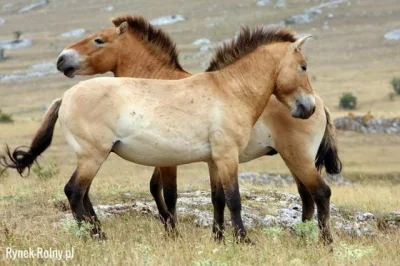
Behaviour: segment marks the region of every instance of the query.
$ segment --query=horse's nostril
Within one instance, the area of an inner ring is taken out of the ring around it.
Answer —
[[[316,109],[315,105],[312,109],[312,114],[314,114]]]
[[[300,103],[298,106],[300,110],[304,113],[306,109],[304,104]]]
[[[57,67],[60,67],[61,65],[64,61],[64,56],[63,55],[59,57],[57,61]]]

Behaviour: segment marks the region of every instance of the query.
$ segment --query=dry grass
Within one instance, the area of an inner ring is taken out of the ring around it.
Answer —
[[[334,231],[336,241],[333,246],[333,251],[318,244],[306,243],[300,238],[285,230],[276,237],[261,229],[250,230],[249,234],[257,244],[255,247],[236,245],[228,227],[226,245],[217,244],[211,239],[210,228],[198,228],[188,221],[180,223],[181,238],[173,240],[165,236],[160,222],[151,217],[132,213],[103,220],[103,229],[107,232],[108,240],[104,242],[86,240],[75,236],[72,231],[63,231],[58,223],[63,214],[53,203],[66,198],[62,193],[66,172],[62,171],[61,175],[45,181],[33,175],[28,178],[23,179],[12,173],[1,183],[2,189],[0,193],[0,212],[2,216],[0,243],[1,247],[12,247],[19,249],[43,247],[64,250],[74,247],[76,257],[67,264],[96,265],[117,265],[124,262],[135,265],[263,265],[267,262],[272,265],[332,265],[351,264],[364,265],[368,264],[393,265],[400,259],[398,252],[400,245],[400,231],[371,238],[351,238]],[[400,187],[386,184],[379,187],[379,197],[365,197],[377,192],[372,185],[361,185],[353,187],[333,186],[332,203],[350,210],[378,211],[383,212],[395,210],[400,205],[399,199],[395,197]],[[95,204],[129,201],[123,194],[130,190],[135,200],[150,199],[146,183],[132,184],[127,179],[125,174],[117,171],[112,179],[102,177],[95,181],[92,191],[92,197]],[[24,260],[10,261],[3,256],[2,265],[15,265],[53,263],[47,260]],[[130,174],[138,176],[130,180],[144,180],[147,176],[145,172],[135,171]],[[294,192],[296,187],[290,186],[278,189]],[[272,187],[258,187],[259,192]]]

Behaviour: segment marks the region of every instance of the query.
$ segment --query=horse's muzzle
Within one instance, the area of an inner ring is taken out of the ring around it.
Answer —
[[[79,56],[77,52],[75,50],[71,49],[67,49],[67,50],[62,51],[58,58],[57,63],[57,70],[64,73],[64,75],[70,78],[72,78],[75,76],[75,72],[79,69],[79,64],[80,64],[79,60]]]
[[[292,108],[292,115],[294,118],[307,119],[312,116],[315,112],[316,107],[315,100],[315,99],[313,95],[309,95],[303,96],[303,95],[299,97],[296,100],[294,108]]]

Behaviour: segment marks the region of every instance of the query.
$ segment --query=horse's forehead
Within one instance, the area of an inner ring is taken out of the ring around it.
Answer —
[[[104,36],[102,37],[110,37],[114,35],[116,35],[116,28],[114,27],[110,27],[105,29],[104,29],[97,34]]]

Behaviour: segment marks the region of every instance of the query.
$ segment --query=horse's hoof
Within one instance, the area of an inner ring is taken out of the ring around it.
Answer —
[[[321,237],[321,240],[324,245],[327,246],[331,245],[333,242],[333,238],[331,234],[327,234],[329,235],[325,235]]]
[[[214,241],[218,243],[219,244],[225,244],[225,238],[222,231],[218,231],[213,233],[214,237]]]
[[[103,232],[97,232],[99,233],[95,233],[91,234],[92,239],[95,240],[107,240],[106,234]]]
[[[177,229],[176,228],[172,228],[174,229],[166,230],[166,235],[165,233],[166,237],[167,237],[174,240],[179,238],[180,236],[181,238],[181,235]]]
[[[255,242],[252,241],[249,237],[245,236],[246,237],[241,237],[238,239],[238,243],[242,244],[246,244],[251,246],[255,246],[256,245]]]

